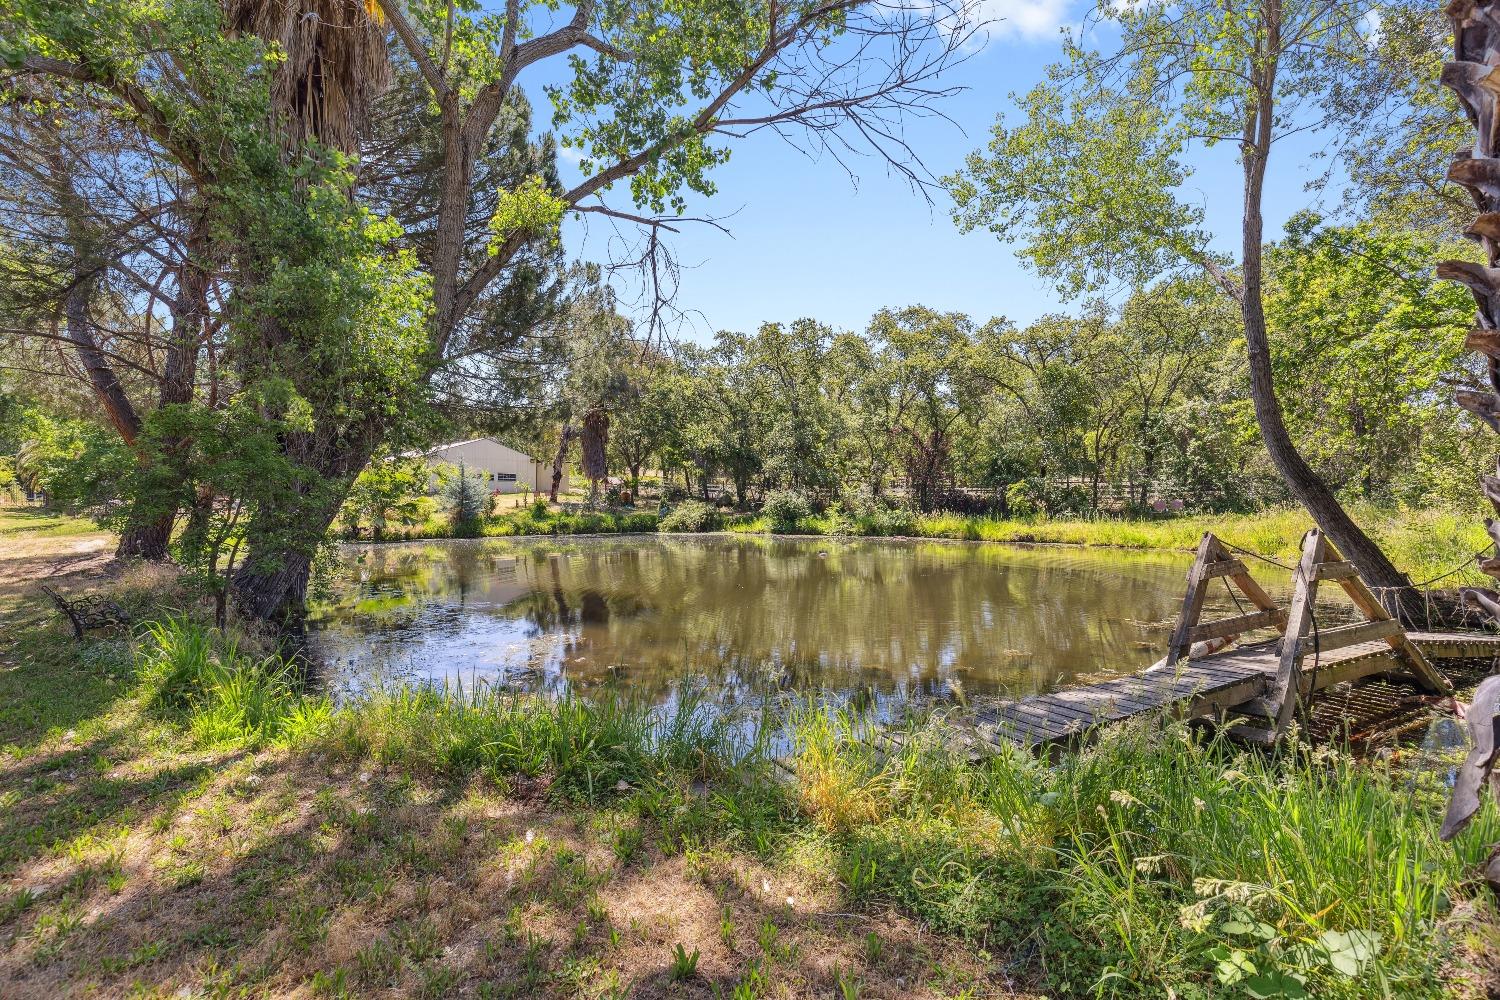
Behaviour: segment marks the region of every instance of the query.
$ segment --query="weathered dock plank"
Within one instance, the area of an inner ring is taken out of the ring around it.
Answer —
[[[1161,665],[1095,683],[981,706],[956,727],[966,732],[958,743],[972,752],[1004,744],[1044,747],[1084,739],[1102,727],[1144,716],[1259,718],[1268,725],[1246,727],[1247,737],[1270,743],[1280,737],[1298,706],[1314,692],[1378,675],[1405,676],[1432,694],[1452,693],[1452,686],[1430,660],[1500,655],[1500,635],[1474,632],[1405,632],[1329,540],[1314,528],[1304,536],[1289,609],[1279,608],[1226,543],[1205,532],[1189,572],[1182,609]],[[1252,611],[1237,600],[1241,614],[1201,623],[1208,585],[1217,578],[1231,582],[1250,602]],[[1336,583],[1362,618],[1319,627],[1315,606],[1320,580]],[[1281,635],[1222,650],[1223,645],[1274,628]]]
[[[1277,678],[1279,641],[1260,642],[1195,660],[1181,660],[1171,669],[1162,668],[1111,678],[1098,683],[1000,702],[979,709],[970,716],[977,738],[967,745],[1010,743],[1034,747],[1084,739],[1101,727],[1159,713],[1191,718],[1223,712],[1274,716],[1274,706],[1265,705],[1265,696]],[[1298,685],[1303,695],[1376,674],[1405,673],[1406,665],[1388,643],[1379,639],[1317,652],[1315,662],[1311,653]],[[1408,634],[1428,658],[1442,659],[1500,654],[1500,634],[1419,632]]]

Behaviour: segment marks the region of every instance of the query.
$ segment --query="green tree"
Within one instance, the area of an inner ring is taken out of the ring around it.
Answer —
[[[1433,239],[1368,223],[1324,228],[1315,216],[1294,219],[1284,240],[1268,250],[1266,306],[1278,387],[1287,403],[1288,421],[1323,478],[1337,489],[1350,489],[1371,497],[1390,497],[1433,435],[1458,424],[1461,411],[1440,390],[1442,381],[1458,363],[1471,308],[1461,287],[1434,278],[1429,262],[1442,251]]]
[[[560,219],[567,213],[598,213],[646,228],[650,263],[687,190],[712,193],[711,169],[727,159],[729,139],[770,127],[783,134],[804,125],[812,142],[831,141],[845,122],[898,162],[907,152],[889,127],[903,111],[944,95],[931,81],[962,43],[954,9],[940,4],[913,9],[863,2],[731,6],[693,2],[668,8],[580,3],[559,24],[553,5],[510,3],[501,14],[433,2],[298,0],[290,6],[268,2],[74,5],[22,0],[0,14],[7,77],[46,80],[99,99],[98,111],[149,137],[159,151],[212,194],[218,257],[229,262],[231,352],[242,392],[270,383],[293,386],[311,417],[282,440],[287,459],[305,471],[302,487],[253,506],[245,530],[250,553],[233,578],[242,607],[259,618],[284,619],[301,613],[314,549],[370,456],[416,432],[449,364],[473,355],[505,299],[496,288],[521,288],[557,248]],[[403,233],[386,200],[367,196],[344,155],[362,151],[389,67],[389,52],[414,67],[436,145],[428,162],[433,181],[421,231]],[[581,152],[584,180],[564,191],[548,175],[544,140],[527,177],[495,187],[477,164],[501,134],[515,135],[520,81],[545,75],[557,142]],[[628,187],[628,205],[609,201],[616,186]]]
[[[890,390],[895,400],[890,428],[905,459],[909,489],[918,508],[929,512],[938,500],[943,481],[952,476],[952,453],[961,422],[974,422],[985,386],[975,371],[975,330],[967,315],[943,313],[917,306],[896,311],[884,310],[873,317],[868,332],[890,380]]]
[[[373,461],[357,476],[340,515],[351,534],[357,536],[367,524],[376,540],[383,538],[391,524],[411,525],[419,522],[431,513],[432,504],[426,493],[432,474],[426,462],[419,457],[396,456]]]
[[[481,478],[469,472],[464,463],[460,462],[447,479],[445,491],[454,533],[461,537],[473,537],[479,534],[482,520],[489,508],[489,495]]]
[[[843,479],[841,443],[844,439],[842,396],[844,387],[836,387],[830,377],[835,365],[833,329],[812,319],[800,319],[790,324],[764,323],[755,336],[743,341],[744,360],[755,377],[758,390],[765,393],[767,420],[761,451],[765,477],[773,485],[798,490],[834,490]]]
[[[1427,613],[1409,581],[1353,520],[1299,452],[1288,430],[1275,384],[1263,298],[1263,192],[1272,154],[1285,137],[1322,132],[1337,141],[1339,124],[1359,112],[1359,94],[1372,103],[1384,100],[1379,63],[1365,58],[1369,45],[1368,4],[1298,0],[1262,0],[1236,5],[1188,5],[1149,0],[1138,3],[1097,5],[1089,22],[1109,28],[1099,36],[1119,40],[1103,52],[1070,40],[1066,60],[1019,102],[1025,120],[1014,128],[998,120],[988,152],[971,154],[965,169],[948,180],[961,227],[986,227],[1003,238],[1023,241],[1023,258],[1073,293],[1115,281],[1142,288],[1165,273],[1200,272],[1240,307],[1254,409],[1266,449],[1289,489],[1370,583],[1416,619]],[[1194,143],[1210,148],[1226,143],[1236,152],[1244,181],[1237,261],[1215,252],[1201,210],[1177,193],[1190,173],[1183,156]]]
[[[631,491],[638,491],[643,470],[654,457],[661,464],[664,451],[670,449],[677,436],[677,429],[688,420],[684,403],[691,388],[688,375],[679,360],[664,352],[646,349],[628,368],[627,375],[635,390],[628,404],[620,408],[612,423],[609,443],[618,465],[628,473]]]

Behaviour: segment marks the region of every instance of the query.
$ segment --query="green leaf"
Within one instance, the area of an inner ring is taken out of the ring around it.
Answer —
[[[1232,985],[1238,982],[1248,975],[1254,975],[1258,970],[1245,952],[1237,950],[1231,952],[1227,959],[1218,963],[1216,969],[1216,975],[1220,982],[1226,985]]]
[[[1327,953],[1329,964],[1337,971],[1346,976],[1352,977],[1358,975],[1380,952],[1381,934],[1360,928],[1348,931],[1327,931],[1318,937],[1318,943]]]
[[[1259,1000],[1271,1000],[1271,998],[1283,998],[1283,1000],[1301,1000],[1309,995],[1300,981],[1288,974],[1277,971],[1267,971],[1246,979],[1241,984],[1248,995]]]

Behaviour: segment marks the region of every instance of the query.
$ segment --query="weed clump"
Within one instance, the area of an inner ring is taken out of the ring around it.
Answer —
[[[185,618],[171,617],[145,624],[136,656],[136,675],[146,707],[153,712],[185,721],[199,742],[206,745],[237,743],[258,746],[270,743],[295,743],[318,731],[332,711],[326,699],[301,694],[292,667],[275,654],[259,659],[240,653],[236,639]]]

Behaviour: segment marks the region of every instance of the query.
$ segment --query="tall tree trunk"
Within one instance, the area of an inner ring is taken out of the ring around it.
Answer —
[[[577,432],[571,425],[565,425],[560,434],[559,446],[554,460],[550,490],[550,501],[555,504],[558,499],[566,453],[569,444]]]
[[[65,306],[67,333],[96,397],[110,422],[127,446],[134,446],[141,432],[141,420],[93,334],[90,313],[90,301],[94,278],[90,275],[80,275],[68,294]],[[136,557],[157,561],[165,559],[175,514],[144,513],[141,498],[136,498],[116,549],[116,558]]]
[[[248,33],[279,45],[283,55],[271,82],[272,125],[279,131],[284,158],[294,162],[308,154],[308,139],[343,153],[357,153],[372,101],[386,88],[390,78],[383,19],[375,17],[370,6],[336,0],[225,0],[226,24],[232,33]],[[336,516],[356,473],[368,462],[383,431],[376,417],[354,430],[320,419],[312,432],[295,435],[285,445],[288,457],[323,480],[315,496],[309,486],[294,491],[272,509],[258,510],[246,528],[246,560],[233,574],[230,586],[243,613],[293,628],[302,620],[313,552]],[[286,333],[274,319],[266,319],[254,341],[254,350],[238,358],[246,381],[268,372],[297,379],[295,372],[281,369],[274,357],[288,346]],[[254,262],[239,265],[247,284],[259,283]]]
[[[245,559],[231,575],[230,587],[242,613],[295,631],[306,616],[305,602],[313,558],[348,495],[356,474],[369,463],[379,439],[378,429],[370,425],[360,434],[345,436],[338,431],[324,428],[290,436],[286,448],[292,460],[310,472],[303,482],[286,491],[283,501],[274,509],[257,510],[245,527]]]
[[[93,274],[79,274],[65,301],[66,332],[93,391],[110,421],[127,445],[133,445],[141,428],[139,417],[107,358],[94,337],[90,312],[90,305],[95,279]]]
[[[293,629],[305,619],[307,594],[313,557],[307,552],[276,546],[273,552],[252,548],[246,560],[232,575],[231,589],[242,612],[253,618],[269,622],[281,627]],[[337,510],[336,506],[323,526],[327,530]],[[269,556],[274,558],[275,562],[259,562]]]
[[[209,315],[208,292],[210,277],[206,262],[208,239],[208,219],[203,211],[195,211],[185,238],[185,254],[178,271],[176,296],[172,306],[171,338],[166,350],[158,401],[159,407],[191,403],[195,394],[197,357],[203,343]],[[162,562],[168,558],[171,535],[179,513],[176,507],[151,511],[147,498],[136,498],[138,510],[132,512],[116,551],[117,558],[133,557]],[[160,442],[163,448],[170,450],[186,444],[178,439]]]
[[[594,507],[598,502],[601,481],[607,477],[607,450],[609,419],[608,413],[602,409],[592,409],[584,415],[580,437],[580,468],[590,483],[589,505]]]
[[[1253,83],[1263,99],[1247,115],[1242,152],[1244,175],[1244,195],[1242,240],[1242,293],[1240,303],[1245,335],[1254,410],[1268,454],[1293,495],[1375,591],[1388,610],[1409,622],[1425,622],[1428,608],[1411,583],[1347,513],[1331,490],[1323,483],[1298,450],[1289,433],[1275,388],[1262,296],[1263,185],[1273,126],[1272,101],[1276,68],[1273,61],[1255,71]],[[1279,7],[1269,4],[1267,52],[1280,51]]]

